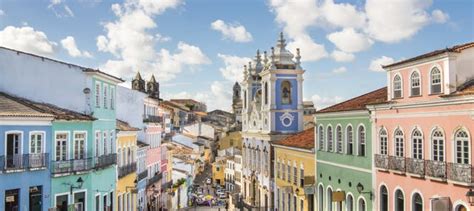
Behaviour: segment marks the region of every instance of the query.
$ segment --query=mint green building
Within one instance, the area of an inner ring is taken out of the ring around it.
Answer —
[[[317,112],[315,116],[316,128],[316,144],[318,150],[316,154],[316,179],[317,183],[316,196],[317,196],[316,205],[319,211],[347,210],[348,211],[368,211],[373,210],[372,204],[374,200],[373,193],[372,160],[372,126],[371,117],[369,111],[365,108],[367,104],[371,104],[384,101],[386,100],[386,88],[382,88],[321,110]]]

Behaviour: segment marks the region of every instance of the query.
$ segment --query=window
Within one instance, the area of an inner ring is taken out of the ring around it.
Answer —
[[[421,90],[420,74],[418,72],[414,71],[411,75],[411,96],[420,96],[421,94],[420,88]]]
[[[444,136],[442,132],[438,129],[436,129],[432,134],[432,159],[435,161],[444,162]]]
[[[349,125],[346,129],[347,146],[346,152],[348,155],[352,155],[353,153],[353,133],[352,129],[353,130],[351,125]]]
[[[108,154],[107,149],[108,151],[107,147],[108,149],[107,137],[107,133],[105,130],[103,133],[103,138],[102,136],[103,140],[103,153],[104,155]]]
[[[115,101],[115,89],[111,87],[110,90],[110,109],[114,109],[115,105],[114,107]]]
[[[400,157],[404,157],[404,141],[403,132],[399,129],[397,129],[394,134],[395,134],[395,156]]]
[[[291,83],[288,81],[283,81],[281,84],[281,103],[287,105],[292,103],[291,100],[292,91],[291,88]]]
[[[75,133],[74,136],[74,159],[85,159],[86,154],[85,149],[86,148],[85,145],[86,142],[85,137],[85,133]]]
[[[285,165],[285,163],[286,162],[282,161],[281,166],[282,170],[281,168],[282,172],[282,178],[280,179],[285,180],[286,176]]]
[[[99,109],[100,105],[100,98],[101,88],[100,83],[96,83],[95,86],[95,101],[96,107],[98,107]]]
[[[45,133],[39,132],[34,132],[36,133],[31,133],[30,138],[30,154],[38,154],[43,153],[44,134]]]
[[[324,186],[320,185],[318,191],[318,207],[320,211],[324,210],[324,192],[323,187]]]
[[[55,156],[55,160],[58,161],[63,161],[67,160],[67,152],[68,148],[67,144],[68,140],[68,134],[66,133],[60,133],[56,134],[56,138]]]
[[[104,85],[103,90],[103,103],[104,103],[103,107],[105,108],[109,107],[107,106],[108,102],[108,86]]]
[[[332,194],[332,189],[328,188],[327,191],[327,210],[332,211],[333,211],[332,205],[333,201]]]
[[[441,93],[441,74],[440,70],[436,67],[435,67],[431,70],[430,77],[430,82],[431,82],[430,86],[431,90],[431,94],[436,94]]]
[[[421,132],[417,129],[416,128],[413,132],[412,137],[412,157],[415,159],[419,159],[419,160],[423,159],[423,141]]]
[[[342,139],[342,130],[341,126],[338,125],[336,128],[336,148],[338,153],[342,153],[343,152]]]
[[[318,132],[319,136],[318,134],[319,140],[319,148],[320,150],[324,150],[324,131],[323,126],[319,126]]]
[[[305,178],[304,174],[304,170],[303,165],[301,165],[300,170],[300,187],[304,187],[304,176]]]
[[[297,169],[296,163],[294,163],[293,171],[294,169],[293,174],[293,184],[296,185],[297,185],[297,183],[298,181],[297,182],[298,177],[297,179],[298,174],[298,170]]]
[[[388,191],[386,187],[387,186],[381,186],[380,191],[380,211],[388,211]]]
[[[327,151],[332,152],[333,150],[333,140],[332,127],[330,126],[328,126],[327,131],[327,138],[328,146]]]
[[[265,82],[264,89],[264,102],[266,106],[268,103],[268,84],[269,83]]]
[[[380,149],[380,154],[383,155],[388,155],[388,135],[386,130],[382,128],[379,134],[380,143],[379,144]]]
[[[346,203],[346,210],[349,211],[353,211],[353,196],[348,194],[347,196]]]
[[[244,91],[244,108],[247,108],[247,93],[248,92]]]
[[[358,155],[361,156],[365,156],[366,154],[366,139],[365,128],[361,125],[358,130]]]
[[[401,98],[402,96],[402,81],[400,75],[396,75],[393,80],[393,94],[394,98]]]
[[[401,190],[397,190],[395,193],[395,200],[394,198],[395,204],[395,211],[404,211],[404,196]]]
[[[101,132],[100,131],[96,131],[95,134],[95,157],[99,157],[100,155],[100,136]]]
[[[112,129],[110,132],[110,138],[109,136],[110,140],[110,146],[109,144],[110,149],[109,147],[110,151],[108,152],[113,153],[114,151],[114,149],[113,149],[115,141],[114,138],[114,132]]]
[[[462,130],[458,130],[455,135],[455,162],[459,164],[469,164],[469,137],[466,131]]]
[[[413,199],[412,204],[412,211],[423,211],[423,200],[419,193],[415,193],[413,196],[412,201]]]
[[[365,211],[366,209],[366,203],[364,199],[362,198],[360,198],[358,204],[358,211]]]

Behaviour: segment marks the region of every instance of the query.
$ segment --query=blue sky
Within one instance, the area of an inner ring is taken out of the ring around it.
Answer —
[[[314,101],[317,107],[321,108],[384,86],[386,82],[385,73],[376,68],[382,63],[388,63],[429,51],[474,40],[474,2],[470,0],[358,0],[351,1],[315,0],[228,0],[224,1],[214,0],[127,0],[123,1],[91,0],[41,0],[37,1],[15,0],[1,0],[0,5],[0,45],[39,54],[77,64],[101,69],[129,80],[138,68],[147,79],[154,73],[160,81],[162,94],[166,98],[192,97],[207,103],[209,108],[230,109],[231,87],[243,71],[241,66],[254,56],[257,49],[267,50],[274,45],[280,30],[286,34],[289,49],[301,48],[305,72],[304,93],[305,99]]]

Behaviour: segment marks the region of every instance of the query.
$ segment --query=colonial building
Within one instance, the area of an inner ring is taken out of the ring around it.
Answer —
[[[385,102],[387,98],[386,92],[387,88],[382,88],[318,111],[315,116],[316,127],[317,145],[318,150],[315,157],[317,165],[316,177],[317,183],[317,204],[318,210],[335,210],[360,211],[373,210],[372,205],[375,198],[373,197],[372,152],[372,132],[373,130],[370,113],[366,108],[366,104]]]
[[[316,166],[315,160],[314,141],[314,128],[309,128],[297,134],[288,137],[279,141],[273,142],[272,145],[274,148],[274,162],[275,188],[275,210],[314,211],[315,168]]]
[[[240,128],[241,128],[242,120],[242,103],[241,88],[238,82],[236,82],[233,87],[232,106],[232,111],[235,117],[235,122],[237,123],[237,127]]]
[[[387,74],[388,90],[387,88],[388,101],[380,104],[369,106],[374,125],[373,129],[375,144],[373,144],[375,172],[374,192],[377,199],[374,209],[383,211],[392,210],[452,210],[457,211],[474,210],[472,198],[466,196],[474,196],[471,190],[473,182],[473,145],[474,121],[473,117],[474,99],[474,42],[464,44],[438,50],[384,66]]]
[[[242,193],[244,202],[247,208],[252,208],[273,209],[274,189],[274,185],[271,162],[272,154],[271,142],[285,137],[289,134],[300,132],[303,128],[303,95],[302,91],[304,70],[300,67],[300,61],[299,48],[295,60],[293,54],[286,49],[286,41],[281,33],[277,42],[276,47],[272,48],[270,58],[268,58],[265,51],[263,59],[258,50],[254,61],[244,68],[244,79],[241,84],[243,105],[242,114],[243,164],[243,183]]]

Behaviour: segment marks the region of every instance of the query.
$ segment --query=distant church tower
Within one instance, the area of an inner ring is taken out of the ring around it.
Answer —
[[[142,78],[139,72],[138,71],[135,77],[132,81],[132,89],[135,90],[145,93],[146,92],[145,89],[145,82]]]
[[[152,75],[150,81],[147,82],[147,91],[148,95],[152,98],[159,99],[160,95],[159,87],[159,83],[156,80],[153,74]]]
[[[233,87],[232,107],[234,116],[239,127],[239,128],[241,127],[242,117],[242,103],[241,92],[241,88],[238,82],[235,82],[234,86]]]

